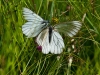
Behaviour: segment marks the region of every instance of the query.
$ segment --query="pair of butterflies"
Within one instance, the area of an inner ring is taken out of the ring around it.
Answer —
[[[59,24],[52,26],[49,25],[49,21],[45,20],[44,20],[39,16],[33,12],[29,9],[27,8],[23,8],[23,15],[27,21],[22,27],[23,34],[25,34],[28,38],[33,37],[37,37],[36,40],[37,44],[42,47],[42,53],[47,54],[50,52],[54,54],[60,54],[63,50],[64,46],[65,48],[64,42],[62,37],[58,32],[64,33],[65,34],[70,37],[73,37],[78,31],[81,27],[82,25],[79,21],[75,21],[67,22]]]

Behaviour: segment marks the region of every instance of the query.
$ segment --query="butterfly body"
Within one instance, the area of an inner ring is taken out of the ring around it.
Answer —
[[[52,34],[52,27],[50,25],[49,30],[49,44],[51,42]]]
[[[70,37],[73,37],[78,31],[81,27],[82,26],[80,22],[78,21],[65,22],[65,23],[58,24],[54,26],[49,26],[49,22],[48,20],[44,20],[39,16],[29,9],[27,8],[23,8],[23,15],[27,21],[22,27],[23,34],[25,34],[28,38],[32,37],[36,37],[36,41],[38,45],[42,48],[42,53],[47,54],[50,52],[51,53],[55,54],[59,54],[63,52],[63,48],[65,48],[64,42],[62,36],[58,33],[60,32]]]

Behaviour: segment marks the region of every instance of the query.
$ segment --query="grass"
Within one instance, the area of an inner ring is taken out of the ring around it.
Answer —
[[[0,3],[0,75],[100,75],[100,28],[100,4],[99,6],[100,1],[98,0],[82,0],[84,1],[78,0],[80,1],[74,0],[27,0],[1,0]],[[82,27],[78,34],[72,38],[66,37],[64,35],[64,40],[66,47],[64,50],[64,52],[59,55],[49,54],[46,55],[41,53],[41,52],[36,49],[37,46],[35,42],[35,38],[31,38],[27,39],[23,34],[21,28],[21,27],[25,22],[25,21],[22,15],[22,8],[25,7],[26,7],[32,10],[43,18],[50,21],[51,22],[53,17],[55,17],[60,20],[58,21],[61,22],[65,22],[67,21],[78,20],[82,22]],[[83,23],[82,20],[84,14],[86,14],[86,18],[85,16]],[[71,59],[72,59],[72,63],[68,60]],[[71,66],[67,65],[71,63]],[[74,41],[70,41],[73,39],[74,39]],[[74,48],[72,47],[73,45],[74,47]]]

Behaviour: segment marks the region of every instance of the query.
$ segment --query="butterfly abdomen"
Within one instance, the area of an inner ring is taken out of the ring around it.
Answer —
[[[52,27],[49,27],[49,44],[51,42],[52,32]]]

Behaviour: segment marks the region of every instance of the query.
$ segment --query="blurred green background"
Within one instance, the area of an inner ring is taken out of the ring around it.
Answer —
[[[100,75],[100,0],[0,0],[0,75]],[[64,22],[77,20],[82,22],[82,26],[81,30],[77,33],[77,35],[72,38],[67,37],[63,35],[62,34],[65,43],[66,49],[65,47],[64,52],[59,55],[49,54],[46,55],[37,50],[37,46],[35,40],[37,38],[26,38],[25,34],[24,36],[21,29],[22,25],[26,22],[22,14],[22,8],[25,7],[26,7],[30,9],[41,16],[44,19],[49,20],[52,24],[52,18],[57,18],[59,23]],[[70,65],[69,59],[72,59],[72,64]],[[84,17],[85,13],[87,15]],[[84,21],[81,20],[84,18]],[[74,41],[71,40],[74,39]],[[74,49],[73,47],[74,45]]]

